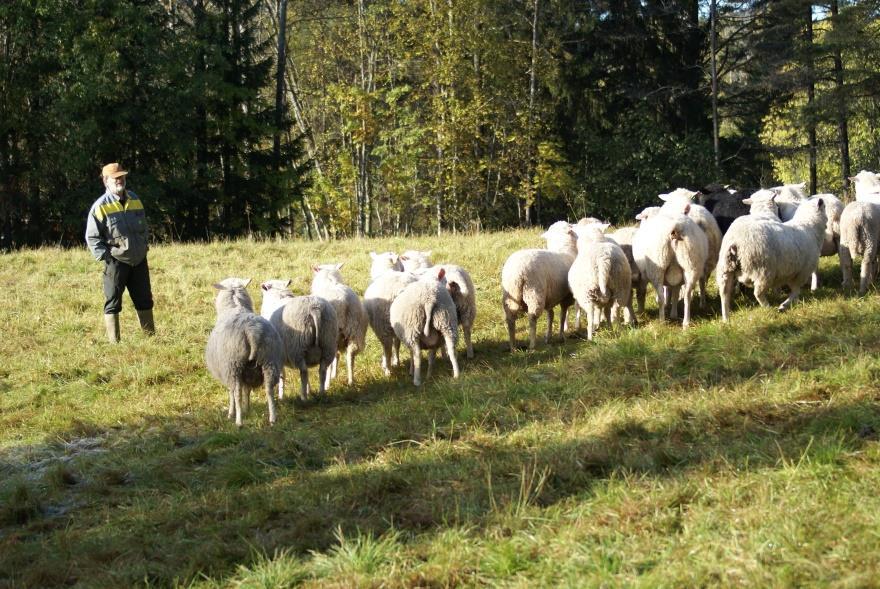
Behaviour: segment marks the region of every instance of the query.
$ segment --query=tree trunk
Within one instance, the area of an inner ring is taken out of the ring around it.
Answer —
[[[812,3],[806,3],[807,10],[806,15],[806,67],[807,77],[806,81],[807,93],[807,115],[806,120],[808,136],[810,188],[810,194],[815,194],[817,190],[817,141],[815,113],[815,74],[813,54],[813,38]]]
[[[837,91],[837,114],[838,140],[841,163],[841,190],[844,195],[849,187],[850,163],[847,104],[845,89],[842,55],[838,41],[835,45],[833,51],[833,61],[835,84]],[[838,0],[831,0],[830,7],[832,23],[832,27],[836,28],[839,26],[838,19],[839,11]]]
[[[284,95],[286,60],[286,37],[287,15],[287,0],[277,0],[277,10],[278,14],[277,25],[277,38],[276,82],[275,103],[275,128],[273,136],[273,162],[276,173],[281,169],[281,135],[284,117]]]
[[[528,165],[529,185],[534,189],[534,206],[536,223],[540,224],[540,190],[534,185],[537,158],[535,152],[536,148],[534,134],[534,111],[536,88],[537,46],[537,26],[539,10],[539,0],[534,0],[534,6],[532,22],[532,33],[531,60],[529,88],[528,123]],[[526,223],[531,226],[531,216],[532,204],[526,207]]]
[[[714,158],[716,176],[720,175],[720,156],[719,133],[718,96],[717,44],[717,0],[711,0],[710,7],[710,38],[711,60],[711,83],[712,105],[713,140]]]

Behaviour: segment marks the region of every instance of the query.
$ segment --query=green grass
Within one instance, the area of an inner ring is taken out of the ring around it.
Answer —
[[[651,301],[638,329],[600,330],[593,344],[580,337],[509,354],[497,278],[505,257],[516,248],[540,245],[536,231],[323,243],[245,241],[156,246],[150,254],[158,336],[142,337],[128,299],[122,317],[123,346],[105,344],[101,317],[100,268],[83,250],[42,249],[3,255],[0,264],[0,586],[352,587],[541,586],[874,586],[880,576],[880,391],[880,299],[873,292],[863,299],[841,297],[836,262],[822,260],[823,287],[784,315],[738,297],[730,326],[721,325],[716,295],[686,333],[673,323],[659,324]],[[314,262],[346,261],[343,273],[360,293],[367,285],[370,252],[416,247],[472,270],[479,301],[474,360],[461,359],[463,376],[455,382],[445,360],[424,387],[416,391],[403,367],[386,379],[379,368],[380,347],[370,333],[366,352],[358,357],[354,388],[337,379],[324,402],[282,401],[277,426],[269,428],[264,398],[255,392],[242,430],[226,419],[227,394],[204,369],[203,352],[214,319],[212,282],[227,276],[292,279],[295,292],[307,291]]]

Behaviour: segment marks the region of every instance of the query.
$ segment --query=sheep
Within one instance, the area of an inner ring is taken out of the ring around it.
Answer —
[[[839,255],[839,249],[841,232],[840,225],[841,216],[844,209],[843,203],[833,194],[824,193],[811,196],[810,199],[814,199],[821,198],[824,202],[827,218],[826,230],[820,252],[820,257],[826,257],[835,255]],[[818,289],[818,270],[812,274],[811,283],[811,290],[814,291]]]
[[[662,212],[644,220],[635,235],[633,243],[633,254],[640,271],[640,293],[645,291],[647,283],[651,283],[657,293],[660,321],[665,320],[665,307],[667,300],[673,302],[671,318],[677,318],[678,291],[683,286],[684,309],[683,328],[688,328],[690,321],[690,304],[693,290],[705,271],[705,262],[708,255],[708,239],[704,231],[687,214],[692,205],[685,204],[681,214]],[[669,296],[664,291],[664,286],[669,287]]]
[[[421,269],[430,267],[431,263],[430,258],[432,251],[407,250],[402,254],[400,256],[400,262],[404,271],[411,272]]]
[[[731,225],[743,222],[748,222],[758,218],[767,220],[780,221],[779,209],[776,203],[777,192],[771,189],[761,189],[751,194],[748,198],[743,199],[742,203],[749,207],[749,211],[748,215],[735,219]]]
[[[693,199],[700,193],[682,188],[678,188],[674,191],[666,194],[660,194],[659,198],[665,202],[661,210],[679,214],[685,205],[689,204],[687,216],[694,220],[705,233],[708,241],[708,254],[706,258],[704,271],[700,280],[700,308],[706,307],[707,281],[710,274],[717,264],[722,234],[717,222],[710,212],[704,207],[698,204],[694,204]]]
[[[791,220],[799,206],[807,197],[805,192],[806,182],[794,184],[787,184],[775,187],[771,189],[777,193],[776,203],[779,209],[780,219],[784,222]]]
[[[370,254],[372,261],[370,273],[371,281],[375,280],[387,271],[403,271],[403,267],[397,254],[393,252],[376,253],[371,251]]]
[[[560,337],[565,340],[565,319],[568,309],[574,301],[567,279],[569,269],[576,256],[576,236],[568,223],[561,221],[552,225],[542,236],[548,243],[547,249],[527,249],[517,251],[510,255],[503,266],[501,276],[502,304],[508,329],[510,351],[516,351],[515,324],[517,316],[527,312],[529,318],[529,349],[536,348],[536,326],[538,317],[546,310],[547,316],[547,329],[544,342],[549,342],[554,316],[553,308],[558,305],[561,309],[560,318]]]
[[[459,368],[456,357],[455,350],[458,335],[457,314],[454,303],[445,285],[445,270],[441,268],[428,270],[417,280],[407,285],[393,301],[390,307],[390,318],[395,334],[411,351],[413,382],[416,387],[422,385],[421,368],[421,349],[428,349],[428,368],[426,378],[430,377],[434,364],[436,349],[445,343],[445,348],[451,364],[454,378],[459,378]]]
[[[277,281],[268,281],[269,287],[263,289],[264,304],[266,298],[282,300],[269,302],[276,307],[271,315],[270,322],[280,335],[284,351],[284,365],[299,370],[301,379],[300,397],[307,401],[310,391],[308,376],[308,367],[317,365],[319,369],[319,396],[325,396],[327,369],[335,359],[337,352],[338,330],[336,313],[331,303],[323,298],[312,296],[295,296],[288,290],[270,286]]]
[[[626,256],[630,266],[632,288],[637,292],[637,302],[641,301],[642,306],[644,303],[644,293],[639,294],[639,290],[641,283],[639,270],[637,265],[633,256],[632,247],[633,240],[638,227],[631,226],[627,227],[621,227],[606,235],[610,239],[616,243],[622,250]],[[644,312],[643,306],[638,309],[641,312]]]
[[[316,265],[312,268],[314,273],[310,294],[328,300],[333,306],[336,314],[339,337],[336,350],[346,349],[347,372],[348,386],[353,385],[353,375],[355,356],[365,348],[365,338],[368,325],[368,316],[358,295],[348,286],[344,282],[340,272],[344,263]],[[336,357],[333,362],[331,375],[328,379],[327,388],[329,388],[329,379],[336,376],[338,361]]]
[[[236,426],[242,427],[242,413],[248,410],[251,390],[263,385],[266,392],[270,426],[276,422],[276,411],[273,397],[275,388],[279,381],[283,365],[283,346],[279,335],[269,322],[254,313],[252,301],[246,290],[251,279],[227,278],[212,286],[217,290],[215,305],[217,313],[217,321],[209,336],[205,353],[206,364],[210,373],[229,390],[228,418],[235,418]]]
[[[790,295],[779,307],[779,311],[784,311],[797,301],[802,287],[816,268],[827,222],[824,201],[819,198],[804,202],[798,209],[792,219],[786,222],[759,219],[733,224],[723,239],[721,253],[716,271],[716,279],[721,296],[723,321],[728,323],[734,285],[738,282],[753,286],[755,297],[762,306],[770,306],[766,294],[771,289],[788,285]]]
[[[630,266],[623,249],[601,231],[607,226],[600,224],[592,224],[578,231],[578,254],[568,272],[568,282],[575,299],[587,315],[588,331],[588,341],[593,339],[597,313],[602,312],[606,320],[610,324],[618,308],[624,308],[626,322],[633,325],[634,317],[631,302],[632,286]]]
[[[744,193],[728,187],[722,187],[718,185],[711,185],[700,190],[699,203],[707,209],[715,219],[722,234],[726,233],[733,221],[737,218],[749,214],[750,210],[748,205],[743,203]]]
[[[876,173],[864,170],[861,170],[857,175],[849,178],[854,184],[857,201],[872,202],[880,204],[880,176]]]
[[[390,320],[390,308],[393,301],[400,292],[409,284],[418,279],[413,273],[390,270],[386,272],[377,278],[369,285],[364,294],[363,304],[367,314],[370,326],[383,347],[382,368],[385,375],[390,376],[392,366],[398,365],[400,341],[395,334]]]
[[[859,296],[864,296],[874,277],[877,267],[877,257],[880,252],[880,202],[862,201],[857,200],[848,204],[844,209],[840,219],[840,229],[839,256],[843,278],[842,284],[845,291],[851,291],[853,287],[852,269],[854,256],[861,256],[862,260],[859,291]]]

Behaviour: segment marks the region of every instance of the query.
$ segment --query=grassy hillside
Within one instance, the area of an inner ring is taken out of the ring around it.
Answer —
[[[686,333],[673,323],[659,325],[652,305],[637,329],[601,330],[593,344],[579,338],[510,355],[501,314],[498,278],[503,261],[514,248],[540,245],[537,232],[318,243],[281,242],[159,246],[150,253],[159,334],[150,340],[139,333],[129,299],[122,316],[123,346],[104,343],[100,267],[82,250],[43,249],[0,256],[0,586],[84,586],[309,587],[578,586],[872,586],[880,576],[880,391],[880,300],[874,292],[864,299],[840,297],[837,263],[822,261],[823,288],[783,316],[739,297],[731,326],[720,325],[717,296]],[[278,425],[269,429],[264,399],[257,394],[241,431],[226,419],[226,392],[204,369],[203,350],[214,319],[211,283],[224,276],[290,277],[297,292],[308,290],[311,262],[346,261],[343,273],[360,293],[367,285],[370,251],[409,248],[433,249],[435,261],[453,261],[472,269],[479,301],[474,360],[462,359],[462,378],[454,382],[446,361],[420,391],[413,388],[404,368],[385,379],[379,367],[379,346],[372,334],[356,368],[354,388],[337,379],[326,402],[281,402]]]

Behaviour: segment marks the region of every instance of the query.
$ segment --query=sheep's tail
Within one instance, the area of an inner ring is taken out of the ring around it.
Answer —
[[[257,356],[260,349],[259,343],[256,339],[256,334],[253,330],[245,329],[245,337],[247,341],[249,348],[249,353],[248,362],[254,362],[257,360]]]
[[[734,273],[740,265],[738,246],[735,244],[731,244],[727,250],[724,259],[724,273]]]
[[[434,306],[430,303],[425,304],[426,319],[424,327],[423,334],[426,338],[430,335],[431,322],[432,314]]]
[[[609,268],[605,264],[599,263],[597,269],[597,277],[598,285],[597,287],[603,299],[606,299],[608,295],[607,290],[608,281],[609,275]]]
[[[319,326],[321,322],[321,308],[319,304],[315,304],[310,306],[309,313],[312,320],[314,326],[315,340],[313,345],[318,345],[320,341],[319,330]]]

